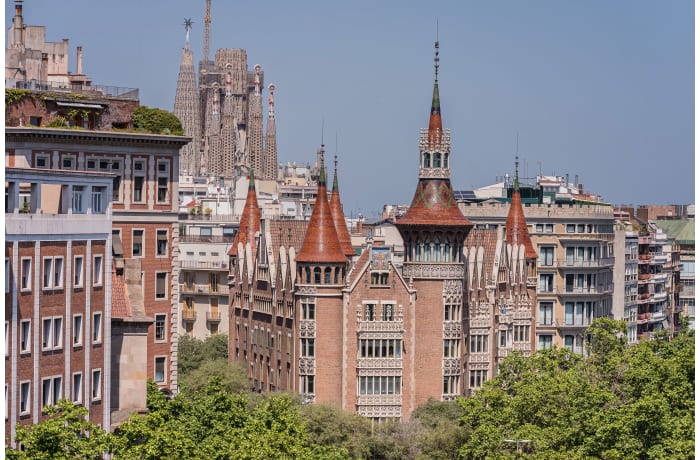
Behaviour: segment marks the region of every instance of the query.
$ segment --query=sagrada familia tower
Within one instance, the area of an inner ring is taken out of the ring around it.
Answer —
[[[277,179],[277,155],[274,104],[275,85],[269,84],[267,128],[263,135],[263,113],[262,96],[264,73],[260,65],[255,65],[251,72],[248,68],[246,51],[242,49],[217,49],[214,61],[209,60],[209,29],[211,21],[211,0],[206,0],[203,60],[199,62],[199,84],[197,88],[192,54],[189,43],[189,34],[192,23],[189,19],[185,21],[186,34],[177,86],[174,113],[182,122],[185,135],[191,136],[194,141],[181,151],[180,175],[209,176],[232,178],[247,175],[252,168],[260,179]]]

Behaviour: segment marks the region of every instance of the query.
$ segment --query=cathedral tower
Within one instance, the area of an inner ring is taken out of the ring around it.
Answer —
[[[249,119],[248,124],[249,128],[248,143],[248,152],[250,160],[250,166],[259,172],[262,179],[268,179],[267,174],[267,170],[263,155],[263,139],[262,106],[261,83],[261,65],[255,65],[254,70],[254,87],[249,99],[248,109]]]
[[[265,135],[265,174],[264,178],[273,180],[277,179],[277,155],[276,132],[275,107],[274,104],[274,94],[276,87],[273,83],[268,86],[269,93],[268,104],[268,112],[267,125]]]
[[[414,356],[415,367],[412,375],[403,377],[410,393],[414,394],[414,408],[431,398],[452,399],[462,393],[463,383],[460,379],[463,371],[462,328],[462,315],[464,300],[465,263],[462,255],[464,241],[473,224],[458,209],[450,181],[450,132],[442,128],[438,82],[439,43],[435,42],[435,78],[428,130],[421,130],[419,148],[419,178],[413,201],[405,216],[397,221],[396,225],[404,240],[405,252],[403,270],[403,278],[419,293],[415,306],[415,317],[420,319],[415,326],[415,340],[422,345],[415,347]]]
[[[192,53],[189,38],[192,22],[189,18],[184,22],[186,33],[186,41],[183,49],[175,97],[174,113],[181,122],[184,134],[192,138],[191,142],[180,149],[180,175],[198,175],[200,171],[201,126],[200,121],[199,101]]]

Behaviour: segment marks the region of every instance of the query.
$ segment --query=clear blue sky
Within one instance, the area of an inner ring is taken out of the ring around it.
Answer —
[[[694,4],[689,0],[659,1],[633,0],[373,1],[248,1],[212,0],[211,56],[217,48],[246,48],[250,67],[259,62],[265,71],[266,83],[275,82],[279,161],[314,162],[323,119],[328,156],[334,153],[337,132],[340,163],[340,187],[346,213],[372,215],[385,203],[410,204],[417,180],[419,128],[427,127],[432,88],[435,23],[439,18],[441,51],[440,88],[444,126],[452,129],[452,180],[454,189],[469,189],[493,183],[497,177],[512,171],[517,131],[523,175],[534,176],[541,167],[543,174],[578,175],[585,188],[613,203],[689,203],[694,201]],[[184,35],[183,18],[194,19],[191,39],[196,61],[202,55],[204,0],[133,1],[25,0],[25,23],[47,26],[47,40],[70,39],[72,51],[78,44],[84,46],[84,70],[96,84],[139,87],[142,104],[172,110]],[[13,14],[13,1],[6,0],[5,23],[8,28]],[[69,65],[74,70],[74,50]]]

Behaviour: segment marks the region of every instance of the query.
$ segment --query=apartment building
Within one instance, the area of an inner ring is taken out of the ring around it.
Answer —
[[[6,167],[5,224],[5,437],[10,446],[15,446],[16,425],[35,424],[48,418],[41,412],[43,408],[65,398],[87,408],[90,421],[106,429],[110,427],[111,361],[111,334],[112,190],[114,175],[110,172],[92,172],[30,168],[15,155],[23,155],[21,150],[8,139],[6,162],[21,167]]]
[[[612,311],[614,319],[624,319],[627,325],[627,342],[631,344],[638,342],[637,331],[638,307],[638,285],[648,283],[649,275],[640,275],[638,266],[639,244],[638,232],[632,223],[628,212],[616,210],[614,250],[615,263],[614,270],[614,283],[613,306]]]
[[[128,297],[128,301],[140,303],[136,307],[155,323],[148,331],[146,354],[148,360],[145,375],[157,381],[161,387],[173,391],[177,389],[177,352],[179,292],[178,240],[179,230],[177,215],[177,177],[179,148],[190,140],[186,137],[101,131],[6,127],[5,133],[7,165],[11,167],[46,169],[56,173],[70,171],[82,174],[109,174],[112,182],[110,199],[112,210],[110,249],[113,254],[115,275],[122,278],[132,272],[137,279],[119,279],[124,284],[137,283],[134,287],[141,295]]]

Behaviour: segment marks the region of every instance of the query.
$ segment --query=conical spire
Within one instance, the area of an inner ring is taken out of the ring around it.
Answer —
[[[515,174],[512,198],[511,203],[506,221],[506,242],[512,246],[524,245],[525,249],[525,259],[536,259],[537,255],[530,238],[522,206],[521,197],[519,187],[518,158],[516,155],[515,170]]]
[[[265,136],[265,152],[266,170],[265,175],[267,179],[277,179],[277,155],[276,132],[275,110],[274,101],[274,94],[276,87],[273,83],[268,86],[269,93],[268,104],[268,114],[266,131]]]
[[[330,209],[342,250],[347,257],[350,257],[356,255],[356,253],[352,246],[350,237],[345,220],[339,193],[337,173],[337,155],[335,158],[335,163],[333,185],[330,202]]]
[[[429,123],[428,138],[428,144],[429,148],[433,148],[441,142],[442,138],[442,125],[440,105],[438,81],[439,59],[439,41],[435,41],[435,56],[434,60],[435,72],[435,76],[432,100]]]
[[[254,251],[256,246],[255,234],[260,231],[260,210],[258,205],[255,187],[254,171],[251,169],[247,196],[240,222],[238,232],[235,237],[231,248],[228,253],[230,256],[237,255],[239,241],[244,246],[249,242]]]
[[[189,35],[192,25],[191,19],[185,19],[186,39],[182,54],[176,90],[174,109],[174,114],[181,122],[184,134],[191,137],[192,141],[180,149],[180,175],[198,175],[200,171],[200,147],[201,131],[198,87],[197,87],[192,53],[189,42]]]
[[[323,152],[321,152],[317,197],[302,247],[295,259],[299,262],[314,263],[345,263],[346,261],[336,229],[327,196],[326,177]]]

